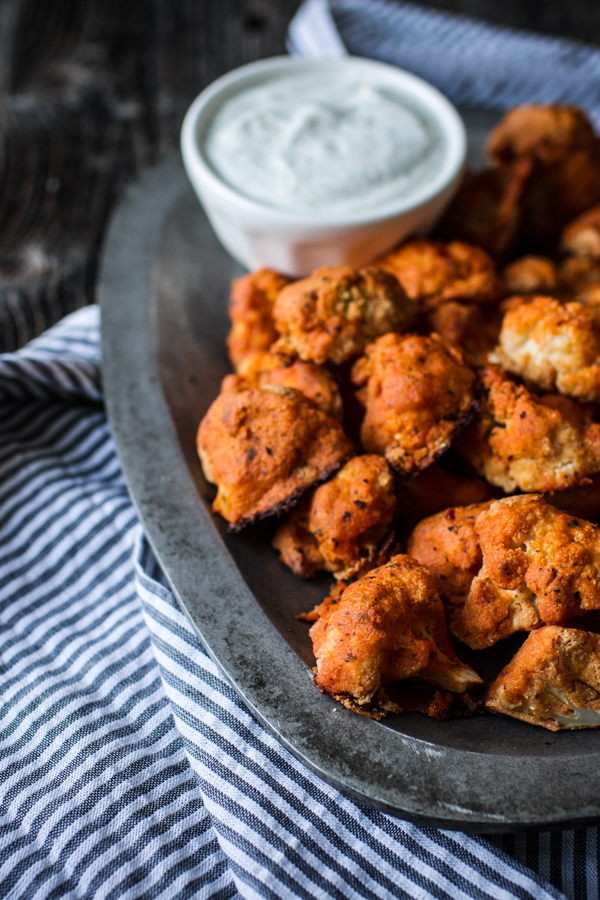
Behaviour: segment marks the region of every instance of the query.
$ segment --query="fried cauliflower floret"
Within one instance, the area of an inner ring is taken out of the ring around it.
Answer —
[[[484,404],[478,418],[460,434],[456,447],[466,460],[492,484],[506,491],[549,492],[566,490],[588,482],[589,476],[600,470],[600,426],[589,421],[585,410],[563,396],[536,397],[523,386],[518,386],[496,367],[488,367],[479,374],[485,389]]]
[[[502,284],[496,273],[491,259],[481,248],[456,241],[445,243],[423,239],[412,240],[374,263],[396,277],[409,297],[416,302],[422,311],[430,310],[450,300],[466,303],[487,304],[496,302],[502,296]]]
[[[521,223],[521,198],[531,166],[526,162],[508,167],[466,172],[458,191],[436,228],[436,235],[445,240],[462,241],[482,247],[495,261],[500,263],[506,260],[514,250],[518,242]]]
[[[318,570],[332,571],[337,579],[348,579],[373,563],[387,534],[396,506],[396,499],[393,478],[387,463],[381,456],[366,455],[353,458],[340,469],[333,478],[306,496],[278,530],[272,544],[279,551],[282,561],[301,577],[311,577]]]
[[[531,634],[511,661],[487,689],[485,705],[488,709],[555,731],[596,727],[600,726],[600,636],[586,631],[555,626],[547,626]]]
[[[476,377],[459,351],[434,334],[428,337],[390,333],[385,335],[367,347],[365,356],[358,360],[353,367],[352,379],[361,389],[358,395],[366,409],[361,429],[361,442],[366,451],[383,454],[394,467],[405,473],[415,473],[428,466],[448,448],[459,427],[469,419],[475,406],[474,392]]]
[[[241,369],[248,374],[229,375],[224,378],[221,388],[222,391],[237,391],[274,384],[299,390],[313,401],[319,409],[341,421],[343,417],[343,406],[340,391],[332,375],[325,368],[309,362],[295,361],[291,366],[283,367],[279,358],[269,353],[262,353],[259,360],[255,354],[253,360],[247,359]]]
[[[446,626],[443,606],[431,574],[415,560],[405,555],[397,555],[386,565],[372,571],[346,588],[337,602],[329,604],[310,631],[317,663],[315,683],[322,692],[333,696],[345,706],[356,711],[385,710],[387,698],[383,686],[397,680],[418,678],[443,689],[461,693],[482,682],[479,676],[456,657]]]
[[[483,365],[487,363],[489,355],[496,346],[502,321],[502,314],[499,308],[485,309],[475,304],[464,304],[450,301],[440,305],[425,316],[423,322],[423,330],[439,334],[447,343],[460,348],[474,365]]]
[[[426,547],[427,528],[418,533],[409,545],[431,569],[448,599],[449,626],[452,633],[474,649],[483,649],[518,631],[531,631],[545,624],[562,624],[582,612],[600,608],[600,528],[550,506],[540,495],[521,495],[495,501],[479,511],[474,520],[466,521],[466,512],[460,511],[461,529],[458,536],[443,533],[443,523],[429,530],[437,546],[443,542],[443,549],[436,552]],[[462,561],[460,551],[463,541],[469,550]],[[477,572],[478,558],[482,561]]]
[[[230,529],[236,531],[255,520],[287,510],[305,490],[324,480],[337,470],[352,453],[352,445],[337,421],[320,410],[298,390],[267,384],[264,388],[222,393],[212,404],[200,425],[197,440],[197,447],[207,481],[217,484],[218,491],[212,508],[230,522]]]
[[[556,264],[546,257],[531,255],[527,255],[512,262],[505,267],[502,273],[505,285],[506,293],[510,295],[555,295],[559,288],[559,276]]]
[[[282,336],[272,350],[284,356],[322,364],[329,361],[339,364],[362,352],[367,344],[380,335],[393,330],[405,330],[415,321],[417,309],[395,279],[387,273],[375,268],[354,269],[349,266],[321,268],[309,277],[293,283],[279,293],[273,309],[275,326]]]
[[[277,340],[278,334],[274,326],[272,314],[273,305],[278,294],[291,281],[274,270],[264,268],[248,274],[236,280],[232,284],[229,306],[229,313],[232,324],[227,340],[228,354],[236,371],[246,356],[255,352],[265,351]]]
[[[600,206],[595,206],[584,213],[566,226],[561,235],[560,246],[561,251],[575,256],[596,259],[600,259]]]
[[[542,247],[552,245],[563,227],[575,217],[600,200],[600,146],[589,121],[581,110],[573,106],[529,105],[511,110],[493,131],[488,142],[488,153],[495,165],[500,168],[529,165],[529,170],[520,203],[522,216],[521,233],[532,246]]]
[[[600,318],[594,310],[574,302],[563,305],[551,297],[535,297],[532,301],[507,312],[502,323],[497,354],[503,367],[544,390],[553,391],[588,402],[600,402]]]
[[[451,613],[454,605],[462,608],[474,578],[480,571],[483,559],[475,526],[479,514],[490,507],[491,501],[459,507],[451,507],[420,522],[413,531],[407,542],[407,553],[429,569],[434,577],[441,596]]]

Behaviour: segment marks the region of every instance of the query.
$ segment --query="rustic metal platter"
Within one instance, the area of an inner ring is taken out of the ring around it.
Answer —
[[[600,820],[600,734],[594,730],[554,734],[505,717],[484,716],[442,723],[418,714],[393,716],[379,723],[338,708],[334,701],[319,694],[312,684],[312,655],[307,626],[294,617],[322,600],[327,582],[303,583],[284,568],[268,544],[272,526],[265,523],[233,537],[209,508],[213,490],[205,481],[195,451],[195,432],[228,369],[223,343],[228,328],[226,309],[230,281],[242,272],[218,243],[185,177],[179,158],[173,158],[146,173],[133,187],[115,215],[106,242],[100,287],[104,376],[108,412],[124,473],[143,525],[177,597],[205,645],[253,713],[298,758],[316,774],[360,802],[413,821],[454,829],[487,832],[570,827]],[[518,646],[518,639],[483,658],[461,651],[461,655],[489,678]]]

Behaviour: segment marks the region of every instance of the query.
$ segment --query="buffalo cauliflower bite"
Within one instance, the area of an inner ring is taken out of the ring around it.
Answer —
[[[464,604],[473,580],[480,570],[482,563],[482,555],[476,530],[475,523],[479,515],[490,507],[491,501],[459,507],[451,507],[422,521],[415,527],[407,542],[407,553],[429,569],[435,579],[439,593],[446,605],[452,621],[452,612],[455,605],[460,609]]]
[[[247,358],[238,375],[226,375],[221,386],[222,391],[237,391],[274,384],[299,390],[316,404],[323,412],[341,421],[343,417],[343,406],[340,391],[332,375],[324,368],[313,363],[296,360],[291,366],[283,367],[279,358],[269,353],[264,353],[259,356],[254,355],[253,359]]]
[[[325,414],[298,390],[267,384],[264,388],[222,393],[211,405],[198,430],[197,447],[207,481],[216,484],[218,489],[213,508],[229,522],[231,530],[237,530],[258,519],[287,510],[306,489],[324,480],[337,470],[352,453],[352,445],[338,421]]]
[[[510,295],[537,295],[542,294],[555,296],[559,288],[559,274],[556,264],[546,257],[530,255],[519,258],[506,266],[502,272],[506,293]]]
[[[312,577],[317,570],[332,571],[337,579],[350,579],[366,567],[372,567],[380,552],[396,507],[396,499],[392,474],[386,461],[380,455],[356,456],[343,466],[333,478],[306,496],[278,530],[272,544],[279,551],[282,561],[301,577]]]
[[[419,560],[430,567],[440,589],[448,600],[449,627],[452,633],[474,649],[483,649],[518,631],[531,631],[545,624],[561,624],[580,613],[600,608],[600,529],[593,524],[564,513],[549,505],[538,495],[521,495],[492,502],[478,511],[474,507],[449,511],[457,522],[456,532],[444,532],[442,515],[437,522],[424,523],[416,529],[408,547]],[[426,546],[428,536],[435,548]]]
[[[563,227],[575,217],[600,200],[600,144],[594,133],[592,125],[581,110],[573,106],[532,105],[518,107],[508,112],[491,134],[488,144],[488,154],[499,169],[530,166],[520,201],[521,213],[521,233],[532,246],[544,247],[553,244]]]
[[[409,297],[417,303],[422,311],[430,310],[450,300],[466,303],[487,304],[497,302],[502,294],[502,284],[496,273],[492,260],[481,248],[456,241],[446,244],[425,239],[417,239],[407,243],[374,263],[396,277]]]
[[[274,326],[272,314],[273,305],[278,294],[291,281],[274,270],[264,268],[248,274],[232,282],[229,306],[229,313],[232,324],[227,340],[228,353],[236,372],[246,356],[258,352],[265,351],[277,340],[278,334]]]
[[[449,344],[459,347],[475,365],[484,365],[497,343],[502,321],[502,314],[499,307],[485,309],[475,304],[465,304],[449,301],[430,311],[423,319],[423,330],[429,333],[434,332]]]
[[[339,598],[326,605],[310,632],[316,659],[315,682],[319,689],[350,709],[379,717],[391,708],[384,687],[394,681],[417,678],[443,689],[461,693],[482,682],[477,673],[457,659],[447,630],[443,606],[431,574],[415,560],[405,555],[397,555],[387,564],[372,571],[346,588]]]
[[[600,636],[583,630],[553,626],[548,626],[530,634],[511,662],[504,668],[487,690],[485,704],[488,709],[555,731],[596,727],[600,726]]]
[[[580,257],[586,257],[600,260],[600,206],[596,206],[585,212],[564,228],[561,236],[560,249],[565,253]]]
[[[394,467],[405,473],[415,473],[428,466],[448,448],[459,427],[469,419],[476,405],[475,394],[476,376],[466,363],[460,351],[444,342],[438,335],[423,336],[389,333],[367,347],[365,356],[355,363],[352,373],[353,382],[361,388],[357,395],[366,408],[361,430],[361,442],[366,451],[383,454]]]
[[[600,318],[595,310],[574,302],[563,305],[551,297],[536,297],[531,301],[507,312],[502,323],[497,354],[503,367],[546,391],[553,391],[588,402],[600,402]]]
[[[501,263],[511,255],[518,241],[522,216],[520,202],[531,167],[527,162],[501,168],[488,168],[477,171],[467,171],[456,194],[436,228],[436,235],[446,240],[462,241],[482,247],[496,262]]]
[[[561,491],[587,483],[590,475],[600,471],[600,426],[591,422],[586,409],[560,395],[536,397],[524,387],[516,385],[500,369],[489,367],[479,373],[485,389],[484,404],[478,419],[464,430],[457,441],[456,448],[470,464],[492,484],[506,491],[546,492]]]
[[[386,272],[373,268],[354,269],[349,266],[321,268],[309,277],[293,283],[279,293],[273,309],[275,326],[282,336],[273,348],[274,352],[291,359],[295,357],[320,364],[328,361],[339,364],[362,352],[367,344],[380,335],[393,330],[404,330],[416,320],[416,308],[395,279]]]

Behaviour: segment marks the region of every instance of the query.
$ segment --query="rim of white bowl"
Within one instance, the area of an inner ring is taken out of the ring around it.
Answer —
[[[312,60],[286,56],[277,56],[243,65],[216,79],[195,98],[185,116],[181,131],[181,147],[184,163],[189,176],[205,183],[224,200],[250,215],[270,216],[273,225],[304,225],[318,227],[341,227],[380,222],[419,208],[443,192],[461,172],[466,161],[467,141],[466,130],[458,112],[451,102],[437,89],[419,77],[390,64],[355,56],[326,60]],[[447,147],[440,169],[428,182],[406,196],[370,209],[332,214],[312,211],[290,211],[266,204],[245,195],[229,184],[218,175],[204,156],[198,134],[204,117],[208,122],[218,108],[221,95],[223,101],[246,87],[250,87],[268,73],[298,69],[313,71],[342,68],[377,71],[384,74],[389,81],[401,89],[407,98],[414,97],[417,103],[424,107],[440,129]]]

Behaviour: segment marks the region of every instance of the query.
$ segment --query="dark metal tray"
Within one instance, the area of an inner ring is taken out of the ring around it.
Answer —
[[[217,241],[185,177],[178,157],[146,173],[133,187],[115,215],[106,244],[100,286],[104,375],[108,412],[124,473],[146,532],[178,598],[212,657],[218,662],[250,709],[292,753],[322,778],[357,800],[412,821],[450,828],[490,832],[573,826],[600,820],[600,735],[594,730],[554,734],[508,718],[485,716],[441,723],[418,714],[391,716],[379,723],[336,708],[336,702],[319,694],[312,684],[312,657],[308,628],[293,617],[323,599],[325,583],[305,584],[282,567],[268,540],[272,527],[268,523],[234,536],[227,534],[223,522],[210,512],[209,493],[195,451],[195,434],[199,421],[218,392],[221,378],[228,371],[223,342],[228,328],[226,309],[230,280],[242,273]]]

